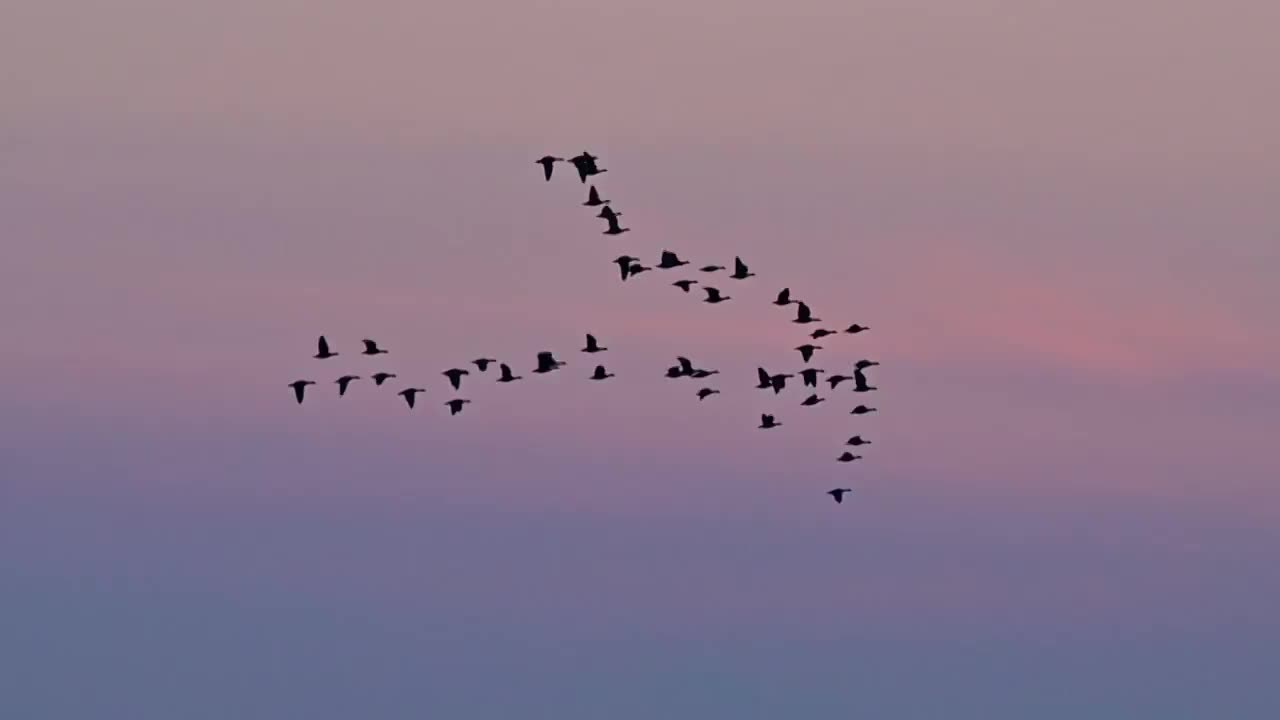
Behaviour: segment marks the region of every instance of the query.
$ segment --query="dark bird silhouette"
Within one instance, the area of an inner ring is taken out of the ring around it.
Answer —
[[[542,165],[544,173],[545,180],[550,181],[552,177],[555,162],[564,162],[563,158],[547,155],[536,161],[536,163]]]
[[[293,390],[297,403],[301,404],[303,401],[306,386],[317,384],[313,381],[305,380],[298,380],[288,384]]]
[[[618,222],[616,216],[607,218],[609,228],[601,234],[609,235],[618,235],[630,230],[630,228],[621,228]]]
[[[789,288],[785,288],[779,292],[773,304],[780,306],[784,306],[795,303],[796,301],[791,299]]]
[[[880,365],[881,363],[877,361],[873,361],[865,359],[862,359],[855,363],[855,368],[860,370]]]
[[[772,388],[772,382],[770,374],[763,368],[757,368],[758,376],[758,382],[757,389],[768,389]]]
[[[409,408],[412,409],[415,405],[415,398],[417,393],[425,392],[425,388],[409,388],[396,393],[404,398]]]
[[[719,370],[695,369],[690,375],[691,377],[700,379],[705,378],[720,372]]]
[[[374,340],[367,339],[362,340],[365,347],[364,351],[361,353],[364,355],[370,355],[389,354],[384,350],[379,348]]]
[[[586,345],[582,350],[582,352],[591,353],[603,352],[608,350],[608,348],[599,346],[596,338],[591,334],[586,334]]]
[[[769,429],[781,426],[781,422],[776,422],[774,416],[770,414],[762,414],[759,429]]]
[[[850,334],[856,334],[865,331],[869,330],[871,328],[855,324],[849,326],[844,332]]]
[[[627,269],[628,276],[634,276],[651,270],[652,268],[643,265],[639,263],[632,263]]]
[[[818,349],[822,349],[822,346],[817,346],[810,344],[805,344],[794,348],[801,353],[803,361],[807,363],[810,361],[814,353]]]
[[[775,374],[770,377],[771,386],[775,393],[776,394],[780,393],[785,387],[786,379],[793,377],[794,376],[790,374]]]
[[[734,279],[745,279],[753,276],[756,274],[750,272],[747,265],[743,263],[739,257],[735,257],[734,265],[735,271],[730,277]]]
[[[695,369],[692,364],[691,360],[685,357],[678,356],[677,359],[681,373],[684,375],[693,375]]]
[[[491,364],[497,362],[494,358],[477,358],[471,362],[476,365],[479,371],[483,373],[487,371],[487,367]]]
[[[707,265],[700,268],[700,272],[714,272],[726,269],[724,266],[714,265]]]
[[[585,183],[587,177],[608,171],[607,170],[598,168],[596,162],[597,158],[584,151],[583,153],[569,160],[574,165],[578,172],[581,182]]]
[[[806,324],[820,321],[820,319],[812,317],[810,308],[805,302],[798,302],[797,317],[793,322],[800,324]]]
[[[463,405],[472,402],[468,399],[452,399],[443,404],[450,408],[450,415],[452,416],[457,414],[462,411]]]
[[[820,339],[829,335],[837,334],[836,332],[831,330],[825,329],[819,329],[811,333],[810,337],[814,339]]]
[[[704,286],[703,289],[707,296],[704,300],[704,302],[715,304],[729,300],[731,296],[722,296],[719,290],[716,288],[708,286]]]
[[[711,395],[720,393],[720,391],[716,389],[708,388],[702,388],[697,392],[697,396],[700,401],[704,400]]]
[[[846,443],[846,445],[853,446],[859,446],[869,444],[871,444],[871,441],[865,440],[859,435],[855,435],[849,439]]]
[[[593,184],[589,189],[588,199],[582,205],[591,207],[603,205],[611,201],[608,200],[602,200],[595,186]]]
[[[547,373],[558,369],[566,364],[565,362],[556,360],[552,352],[548,351],[544,351],[537,354],[537,367],[532,371],[535,373]]]
[[[505,364],[499,364],[500,376],[497,381],[500,382],[511,382],[517,380],[522,379],[522,376],[513,375],[509,366]]]
[[[380,372],[372,375],[371,377],[374,381],[376,386],[380,386],[388,379],[397,377],[397,375],[393,373]]]
[[[611,222],[622,215],[622,213],[614,211],[609,205],[605,205],[597,215],[597,217]]]
[[[348,375],[343,375],[335,381],[338,385],[339,395],[344,396],[349,385],[353,380],[360,379],[360,376]]]
[[[619,266],[621,274],[621,279],[625,281],[629,274],[630,266],[639,260],[637,258],[626,255],[622,255],[612,261]]]
[[[846,451],[840,455],[837,459],[840,462],[846,463],[861,459],[862,459],[862,455],[855,455],[851,453]]]
[[[661,269],[669,269],[689,264],[688,261],[681,260],[676,253],[664,250],[662,250],[660,261],[657,267]]]
[[[799,373],[802,378],[803,384],[804,386],[813,387],[817,387],[818,379],[818,374],[826,371],[814,368],[806,368]]]
[[[686,293],[690,292],[691,287],[693,284],[697,284],[698,281],[694,280],[689,280],[680,280],[673,283],[673,285],[682,289]]]
[[[815,394],[811,394],[802,402],[802,406],[814,406],[826,400],[825,398],[821,398]]]
[[[831,495],[837,503],[842,503],[843,497],[846,493],[852,492],[852,490],[848,488],[837,488],[827,492],[827,494]]]
[[[856,415],[860,415],[867,414],[872,412],[876,412],[879,410],[877,408],[869,407],[865,405],[859,405],[852,410],[851,410],[850,414]]]
[[[469,375],[469,371],[463,369],[453,368],[441,373],[448,378],[454,390],[459,390],[461,382],[463,376]]]
[[[312,357],[316,359],[324,359],[336,356],[339,354],[335,352],[331,352],[325,336],[320,336],[318,340],[318,353]]]
[[[834,390],[839,383],[845,381],[854,379],[851,377],[837,374],[828,377],[827,380],[830,384],[832,390]]]
[[[679,366],[670,366],[665,373],[665,377],[673,379],[683,377],[686,375]]]
[[[866,378],[861,369],[855,368],[853,379],[855,383],[854,392],[868,392],[877,390],[877,387],[869,385]]]
[[[607,372],[603,365],[596,365],[594,372],[590,379],[595,380],[604,380],[616,376],[612,373]]]

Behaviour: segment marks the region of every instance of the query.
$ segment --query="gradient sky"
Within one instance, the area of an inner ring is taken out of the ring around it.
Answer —
[[[537,0],[459,3],[306,0],[0,0],[0,625],[0,717],[154,720],[413,718],[892,718],[896,720],[1267,719],[1280,715],[1274,660],[1280,641],[1280,459],[1280,296],[1278,4],[1264,0],[1018,0]],[[756,364],[787,369],[802,333],[766,301],[785,284],[833,323],[864,322],[874,332],[828,342],[823,367],[876,357],[879,417],[848,418],[844,400],[802,413],[750,389]],[[663,247],[702,263],[744,256],[759,275],[718,308],[691,301],[652,276],[621,286],[608,260],[623,251],[653,260]],[[572,365],[536,383],[465,385],[475,405],[449,419],[441,370],[485,353],[527,371],[542,348],[560,350]],[[586,148],[610,170],[598,182],[635,232],[604,238],[575,178],[542,183],[534,158]],[[364,385],[338,403],[331,378],[377,366],[431,388],[416,413]],[[678,353],[722,370],[723,396],[698,406],[689,386],[657,377]],[[617,381],[591,385],[581,335],[599,334]],[[874,442],[860,466],[834,464],[841,439],[862,428]],[[323,391],[299,408],[284,385],[299,376],[324,381]],[[753,429],[759,412],[777,406],[787,426],[766,436]],[[395,353],[377,364],[353,355],[366,335]],[[321,367],[310,356],[322,332],[345,354]],[[855,490],[839,508],[821,493],[839,483]]]

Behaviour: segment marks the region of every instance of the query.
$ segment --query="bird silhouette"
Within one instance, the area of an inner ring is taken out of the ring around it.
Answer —
[[[688,357],[678,356],[677,361],[682,374],[687,375],[692,375],[695,371],[692,362]]]
[[[775,374],[770,377],[770,383],[775,395],[780,393],[785,388],[785,384],[787,379],[794,376],[790,374]]]
[[[325,359],[339,355],[338,353],[330,351],[329,344],[324,336],[320,336],[318,340],[318,350],[317,354],[313,356],[316,359]]]
[[[860,415],[867,414],[872,412],[876,412],[879,410],[877,408],[869,407],[865,405],[860,404],[850,411],[850,414],[856,415]]]
[[[338,386],[339,396],[345,395],[349,385],[353,380],[360,379],[360,376],[348,375],[343,375],[335,381]]]
[[[460,389],[461,380],[463,376],[469,375],[469,371],[457,368],[453,368],[440,373],[449,379],[450,383],[455,391]]]
[[[551,351],[542,351],[537,354],[537,366],[532,372],[541,374],[551,372],[567,364],[562,361],[557,361]]]
[[[781,422],[776,422],[774,416],[770,414],[762,414],[759,429],[769,429],[781,426]]]
[[[691,287],[693,284],[697,284],[698,281],[685,279],[674,282],[673,285],[682,289],[686,293],[690,292]]]
[[[586,345],[582,350],[582,352],[591,353],[603,352],[608,350],[608,348],[599,346],[596,338],[591,334],[586,334]]]
[[[628,276],[634,276],[651,270],[652,268],[643,265],[639,263],[632,263],[627,270]]]
[[[726,269],[724,266],[716,265],[707,265],[700,268],[700,272],[714,272]]]
[[[871,328],[855,324],[849,326],[844,332],[850,334],[856,334],[865,331],[869,330]]]
[[[387,351],[378,347],[375,341],[368,339],[361,340],[365,347],[364,351],[361,353],[364,355],[371,355],[388,354]]]
[[[620,267],[621,279],[625,281],[629,274],[629,270],[632,264],[637,262],[638,258],[632,257],[628,255],[621,255],[612,262]]]
[[[372,375],[371,377],[374,381],[376,386],[380,386],[388,379],[397,377],[397,375],[393,373],[380,372]]]
[[[773,304],[780,306],[784,306],[795,303],[796,301],[791,299],[789,288],[783,288],[778,294]]]
[[[616,216],[607,218],[609,228],[601,234],[612,235],[618,235],[630,230],[630,228],[621,228],[618,222]]]
[[[662,250],[660,261],[657,266],[659,269],[670,269],[689,264],[688,261],[681,260],[676,253],[664,250]]]
[[[815,368],[807,368],[799,372],[804,386],[813,387],[817,387],[818,381],[818,374],[825,372],[824,370]]]
[[[757,371],[758,373],[758,382],[757,389],[768,389],[772,388],[772,381],[771,376],[764,368],[758,367]]]
[[[306,386],[317,384],[313,381],[305,380],[297,380],[288,385],[293,389],[296,400],[300,404],[303,402]]]
[[[827,494],[831,495],[837,503],[842,503],[843,497],[846,493],[852,492],[852,490],[848,488],[837,488],[827,492]]]
[[[855,368],[860,370],[880,365],[881,363],[877,361],[873,361],[865,359],[863,359],[856,362],[855,364]]]
[[[702,379],[721,372],[718,370],[699,369],[694,370],[690,375],[692,378]]]
[[[707,303],[716,304],[732,299],[730,296],[723,296],[720,291],[716,288],[708,286],[704,286],[703,289],[707,296],[703,301]]]
[[[478,358],[472,361],[472,364],[476,365],[479,371],[483,373],[487,371],[487,367],[491,364],[497,362],[496,359],[481,357],[483,358]]]
[[[853,379],[855,383],[854,392],[868,392],[877,390],[877,387],[869,385],[866,378],[861,369],[855,367]]]
[[[814,406],[826,400],[820,397],[815,394],[811,394],[802,402],[802,406]]]
[[[591,207],[603,205],[611,201],[608,200],[602,200],[595,186],[593,185],[589,187],[588,200],[582,205]]]
[[[828,377],[827,380],[830,384],[832,390],[834,390],[839,383],[845,381],[854,379],[850,376],[845,376],[837,374]]]
[[[817,346],[810,344],[806,344],[793,348],[800,352],[805,363],[808,363],[817,349],[822,349],[822,346]]]
[[[563,158],[546,155],[535,162],[543,166],[544,175],[545,181],[550,181],[552,177],[555,162],[564,162]]]
[[[500,376],[497,381],[500,382],[511,382],[517,380],[522,379],[522,376],[513,375],[509,366],[505,364],[499,364]]]
[[[811,333],[810,337],[814,339],[820,339],[829,335],[837,334],[836,332],[831,330],[825,329],[819,329]]]
[[[820,321],[820,319],[812,317],[810,308],[805,302],[798,302],[797,317],[793,322],[801,324],[805,324]]]
[[[595,380],[604,380],[616,376],[612,373],[607,372],[603,365],[596,365],[594,372],[590,379]]]
[[[687,374],[678,366],[670,366],[665,372],[665,377],[674,379],[683,377]]]
[[[851,446],[859,446],[869,444],[871,444],[871,441],[865,440],[859,435],[855,435],[848,440],[845,444]]]
[[[861,459],[862,459],[862,455],[855,455],[851,453],[846,451],[840,455],[837,459],[840,462],[846,463]]]
[[[749,272],[748,267],[739,257],[735,257],[734,265],[735,269],[733,274],[729,276],[734,279],[745,279],[754,276],[754,273]]]
[[[412,409],[415,405],[415,398],[417,393],[425,392],[425,388],[408,388],[397,393],[404,398],[409,408]]]
[[[569,160],[576,167],[581,182],[585,183],[587,177],[608,171],[599,168],[595,162],[598,158],[585,151],[583,153]]]
[[[596,217],[610,221],[614,220],[622,215],[622,213],[614,211],[609,205],[605,205],[597,215]]]
[[[450,408],[450,415],[452,416],[457,414],[462,411],[463,405],[472,402],[468,399],[452,399],[443,404]]]
[[[720,393],[720,391],[716,389],[708,388],[702,388],[697,392],[697,396],[700,401],[704,400],[711,395]]]

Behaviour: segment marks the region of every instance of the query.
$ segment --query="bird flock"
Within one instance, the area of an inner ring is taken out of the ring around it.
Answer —
[[[809,332],[806,341],[795,347],[805,367],[793,373],[772,373],[758,366],[756,389],[779,395],[788,387],[788,380],[799,377],[802,388],[814,389],[797,406],[808,409],[830,400],[818,394],[824,380],[833,394],[846,381],[859,397],[879,389],[870,383],[865,371],[881,363],[865,359],[854,362],[848,375],[833,373],[820,380],[826,370],[809,365],[825,347],[814,343],[827,337],[856,336],[871,328],[854,322],[840,330],[819,327]],[[704,294],[702,301],[714,305],[734,300],[732,295],[707,283],[718,275],[738,283],[757,276],[739,256],[734,258],[731,273],[727,265],[709,264],[698,266],[699,276],[678,278],[671,285],[688,294],[698,285]],[[654,266],[645,266],[639,258],[624,254],[614,259],[623,283],[650,271],[670,272],[693,266],[675,252],[663,248]],[[598,166],[598,158],[585,151],[569,159],[548,155],[535,162],[542,167],[544,180],[551,181],[557,164],[567,162],[574,167],[581,183],[608,170]],[[600,209],[596,216],[607,223],[603,235],[616,236],[631,231],[620,223],[621,212],[614,211],[611,200],[603,199],[595,184],[591,184],[583,206]],[[792,297],[790,288],[782,288],[771,303],[779,307],[795,306],[794,324],[808,326],[823,323],[805,302]],[[665,372],[666,379],[689,378],[703,380],[719,374],[719,370],[696,367],[689,358],[680,356]],[[508,364],[489,357],[480,357],[469,362],[479,374],[486,374],[491,365],[497,364],[496,383],[510,383],[524,379]],[[858,433],[844,441],[844,451],[833,459],[841,464],[862,460],[861,448],[872,443]],[[567,364],[550,351],[537,351],[531,374],[542,375],[560,370]],[[461,392],[464,379],[473,375],[469,369],[454,367],[442,372],[455,394]],[[406,386],[396,392],[412,411],[418,395],[427,392],[427,388]],[[299,405],[304,402],[308,387],[318,383],[302,378],[289,384]],[[593,334],[587,333],[581,352],[592,355],[608,351]],[[338,356],[323,335],[318,340],[315,359],[324,361]],[[335,380],[338,397],[345,396],[352,383],[365,378],[346,373]],[[453,397],[442,403],[451,416],[458,415],[471,400],[464,397]],[[372,357],[389,354],[375,340],[363,339],[362,355]],[[757,429],[768,430],[784,425],[776,414],[762,414]],[[599,382],[616,377],[603,364],[596,364],[588,380]],[[394,373],[379,371],[367,376],[378,388],[399,377]],[[721,393],[719,388],[703,385],[694,394],[700,402]],[[879,410],[861,401],[848,412],[853,416],[864,416]],[[839,504],[851,488],[837,487],[826,492]]]

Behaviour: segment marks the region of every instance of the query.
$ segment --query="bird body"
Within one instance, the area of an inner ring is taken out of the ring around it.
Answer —
[[[724,266],[714,265],[707,265],[700,268],[700,272],[708,272],[706,273],[714,272],[726,269]]]
[[[461,381],[463,376],[469,375],[469,371],[457,368],[453,368],[440,373],[448,378],[454,390],[459,390]]]
[[[500,382],[512,382],[516,380],[522,379],[522,376],[513,375],[509,366],[505,364],[499,364],[500,376],[497,381]]]
[[[734,265],[735,269],[733,274],[730,277],[734,279],[745,279],[754,276],[754,273],[749,272],[748,267],[739,257],[735,257]]]
[[[708,286],[704,286],[703,289],[707,296],[703,301],[712,304],[717,304],[731,299],[731,297],[722,295],[720,291],[716,288]]]
[[[855,368],[853,379],[855,383],[854,392],[867,392],[877,390],[878,388],[869,385],[865,376],[861,368]]]
[[[815,351],[823,347],[810,344],[805,344],[794,348],[794,349],[800,352],[805,363],[808,363],[811,359]]]
[[[867,414],[872,412],[876,412],[879,410],[877,408],[869,407],[865,405],[859,405],[849,412],[851,414],[856,415],[860,415]]]
[[[870,328],[860,325],[855,323],[855,324],[849,326],[844,332],[850,334],[856,334],[865,331],[869,330]]]
[[[815,394],[811,394],[802,402],[802,406],[814,406],[826,400],[820,397]]]
[[[361,341],[364,344],[365,348],[362,354],[365,355],[371,355],[388,354],[387,351],[378,347],[375,341],[369,339],[365,339]]]
[[[349,385],[353,380],[360,379],[359,376],[349,375],[343,375],[334,382],[338,385],[339,395],[344,396]]]
[[[854,379],[851,377],[837,374],[828,377],[827,381],[830,385],[833,391],[839,383],[845,381]]]
[[[651,270],[652,268],[643,265],[639,263],[634,263],[627,269],[628,276],[634,276]]]
[[[805,324],[821,321],[817,318],[813,318],[809,306],[802,301],[798,303],[797,316],[793,322],[800,324]]]
[[[397,375],[393,373],[380,372],[372,375],[371,377],[374,381],[376,386],[380,386],[388,379],[397,377]]]
[[[586,345],[582,350],[582,352],[591,353],[603,352],[608,350],[608,348],[599,346],[596,338],[591,334],[586,334]]]
[[[490,358],[477,358],[471,362],[475,364],[480,372],[486,372],[488,366],[497,360]]]
[[[591,207],[603,205],[611,201],[607,200],[602,200],[595,186],[593,185],[590,187],[587,201],[582,204]]]
[[[581,182],[585,183],[587,177],[607,171],[599,168],[595,162],[598,158],[585,151],[583,153],[568,160],[574,165],[578,172]]]
[[[686,279],[674,282],[673,285],[682,289],[686,293],[690,292],[692,285],[697,283],[699,281]]]
[[[778,427],[782,424],[775,421],[775,417],[770,414],[762,414],[759,429],[769,429]]]
[[[846,445],[853,446],[859,446],[869,444],[871,444],[871,441],[865,440],[859,435],[855,435],[849,439],[846,443]]]
[[[415,405],[416,393],[425,392],[425,388],[408,388],[397,393],[404,398],[409,408],[412,409]]]
[[[704,400],[711,395],[720,393],[720,391],[716,389],[708,388],[702,388],[697,392],[697,396],[700,401]]]
[[[539,374],[551,372],[562,367],[567,363],[555,359],[553,353],[549,351],[545,351],[537,353],[537,367],[532,371]]]
[[[771,375],[763,368],[757,368],[758,376],[758,382],[757,389],[770,389],[772,386],[772,382]]]
[[[783,306],[797,302],[790,298],[790,292],[789,288],[785,288],[779,292],[773,304],[780,306]]]
[[[814,339],[820,339],[826,336],[836,334],[835,332],[827,329],[819,329],[811,333],[810,337]]]
[[[288,385],[293,389],[297,403],[300,404],[303,402],[306,386],[317,384],[313,381],[305,380],[297,380]]]
[[[785,388],[785,384],[787,379],[794,376],[790,374],[777,374],[770,376],[770,385],[776,394],[780,393]]]
[[[720,372],[719,370],[695,369],[690,375],[691,377],[700,379],[705,378]]]
[[[542,165],[544,173],[544,177],[546,181],[550,181],[553,173],[554,163],[564,161],[564,159],[548,155],[536,160],[536,164]]]
[[[851,462],[857,460],[862,459],[862,456],[853,454],[846,451],[840,455],[837,459],[840,462],[845,462],[843,463]]]
[[[605,205],[597,215],[596,217],[603,219],[607,221],[611,221],[622,215],[622,213],[616,212],[608,205]]]
[[[611,216],[606,218],[608,223],[608,229],[603,232],[603,234],[610,235],[618,235],[630,230],[630,228],[624,228],[620,227],[616,216]]]
[[[463,405],[472,402],[468,399],[452,399],[443,404],[450,408],[450,415],[452,416],[457,414],[462,411]]]
[[[615,375],[606,371],[605,367],[602,365],[596,365],[594,372],[590,379],[599,381],[614,377]]]
[[[827,492],[827,494],[831,495],[837,503],[842,503],[843,497],[846,493],[852,492],[852,490],[848,488],[837,488]]]
[[[627,279],[631,265],[637,262],[639,259],[626,255],[622,255],[612,261],[619,266],[621,274],[621,279],[625,281]]]
[[[799,373],[801,376],[804,385],[810,387],[816,387],[818,380],[818,374],[825,372],[824,370],[815,368],[806,368]]]
[[[331,352],[325,336],[320,336],[318,340],[318,350],[317,354],[313,356],[316,359],[325,359],[339,355],[335,352]]]
[[[688,261],[681,260],[676,253],[664,250],[661,254],[660,261],[657,267],[661,269],[669,269],[689,264]]]

